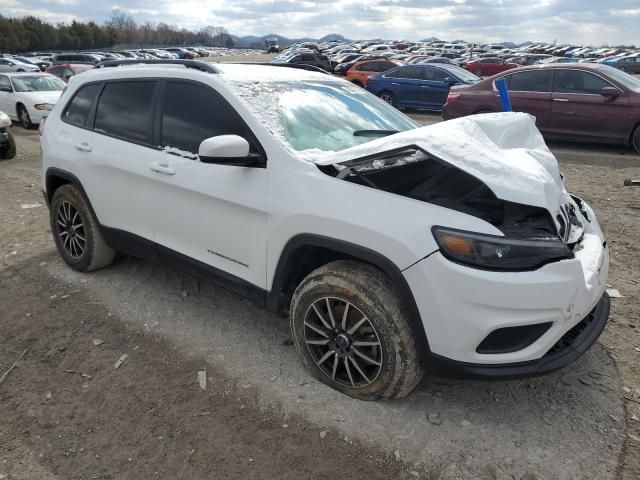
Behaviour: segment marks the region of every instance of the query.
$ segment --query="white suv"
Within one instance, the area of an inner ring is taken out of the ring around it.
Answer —
[[[607,245],[590,206],[566,192],[556,161],[527,114],[485,114],[420,128],[414,121],[362,89],[329,75],[278,66],[206,63],[181,60],[173,64],[110,66],[74,76],[42,129],[42,187],[50,209],[51,231],[61,257],[75,270],[88,271],[107,266],[118,252],[163,262],[221,284],[290,319],[292,335],[305,364],[321,381],[351,396],[366,399],[405,396],[417,385],[425,368],[483,378],[519,377],[554,371],[575,360],[594,343],[606,324],[610,304],[605,292],[608,267]]]

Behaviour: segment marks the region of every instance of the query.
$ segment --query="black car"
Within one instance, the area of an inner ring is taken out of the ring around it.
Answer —
[[[358,53],[350,53],[342,55],[341,55],[331,60],[330,61],[332,69],[335,69],[336,66],[343,63],[352,61],[360,58],[362,55]]]
[[[342,75],[346,75],[346,73],[353,65],[359,61],[364,60],[368,60],[372,59],[383,58],[375,55],[358,55],[358,56],[349,61],[346,61],[338,64],[334,67],[333,72],[335,74]]]
[[[276,60],[272,63],[284,63],[304,65],[309,65],[317,67],[322,69],[328,72],[331,72],[331,67],[329,58],[326,55],[314,53],[299,53],[290,57],[286,57],[285,59]]]

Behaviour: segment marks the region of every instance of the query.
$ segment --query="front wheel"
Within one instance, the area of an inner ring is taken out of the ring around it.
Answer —
[[[105,267],[111,263],[115,255],[115,251],[108,246],[99,230],[97,222],[79,190],[74,185],[63,185],[54,192],[50,206],[50,221],[51,231],[59,254],[68,265],[75,270],[86,272]]]
[[[33,128],[33,124],[30,118],[30,116],[27,110],[23,105],[19,105],[18,108],[18,116],[21,124],[23,128],[27,129],[31,129]]]
[[[15,140],[11,132],[7,132],[7,143],[4,147],[0,148],[0,159],[13,159],[16,155],[16,145]]]
[[[423,372],[413,334],[408,322],[408,316],[393,285],[383,272],[371,265],[350,261],[336,261],[321,267],[309,274],[300,284],[293,295],[290,312],[291,329],[296,346],[306,366],[314,376],[324,383],[352,397],[365,400],[384,398],[400,398],[409,394],[422,378]]]
[[[626,72],[626,67],[622,66],[621,66],[617,68],[619,69],[619,70],[623,72]]]
[[[640,125],[638,125],[635,130],[632,139],[632,144],[636,151],[636,152],[640,154]]]

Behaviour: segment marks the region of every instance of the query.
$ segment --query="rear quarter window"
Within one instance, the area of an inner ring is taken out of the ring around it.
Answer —
[[[100,88],[101,84],[92,84],[81,87],[74,96],[67,106],[62,116],[63,121],[72,125],[83,127],[86,123],[91,107]]]

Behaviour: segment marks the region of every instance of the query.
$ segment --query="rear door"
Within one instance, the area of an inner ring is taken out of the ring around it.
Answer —
[[[554,69],[554,76],[549,128],[551,134],[563,137],[578,138],[589,140],[616,142],[626,141],[629,128],[629,99],[620,89],[618,97],[603,96],[601,92],[604,87],[616,87],[604,78],[593,73],[581,70],[580,69]]]
[[[152,239],[152,228],[148,202],[148,177],[146,173],[146,165],[149,154],[153,151],[152,143],[152,131],[157,82],[150,80],[109,81],[105,84],[89,84],[82,87],[62,115],[62,120],[69,126],[71,146],[67,152],[74,165],[74,169],[88,196],[99,221],[104,226],[148,239]]]
[[[252,152],[264,156],[262,150],[252,133],[234,109],[212,87],[185,80],[166,80],[156,127],[156,144],[162,145],[162,149],[153,151],[147,165],[146,173],[151,182],[150,195],[153,202],[148,215],[153,219],[155,242],[166,249],[159,249],[159,255],[168,263],[178,258],[175,253],[185,256],[262,288],[266,288],[266,225],[267,181],[266,168],[236,166],[201,163],[197,154],[200,143],[210,137],[227,134],[238,134],[249,141]]]
[[[545,70],[535,70],[521,71],[504,77],[507,81],[508,89],[513,111],[525,112],[533,115],[536,119],[536,125],[543,132],[549,128],[549,122],[551,106],[552,73],[550,69]]]

